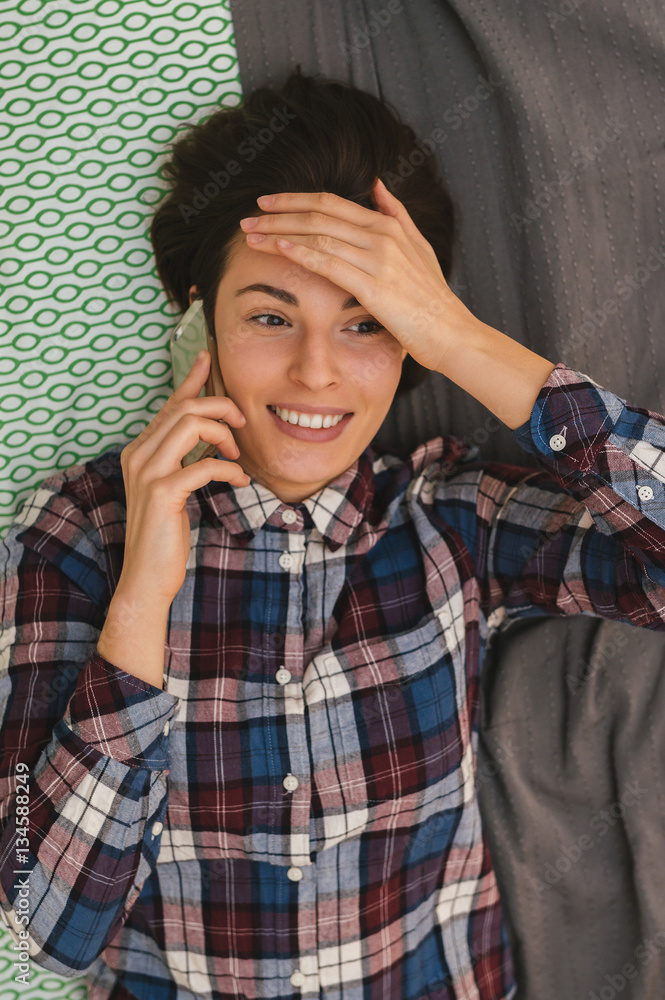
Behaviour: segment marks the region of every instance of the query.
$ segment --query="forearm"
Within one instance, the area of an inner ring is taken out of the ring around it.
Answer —
[[[555,365],[499,331],[475,319],[457,333],[446,350],[444,359],[437,370],[477,399],[512,430],[529,420],[538,393],[549,377]]]
[[[97,643],[97,652],[115,666],[159,688],[163,687],[164,653],[169,610],[170,606],[151,600],[149,594],[139,594],[120,582],[110,603],[106,619]]]
[[[9,813],[0,836],[0,902],[8,927],[16,935],[23,932],[22,945],[29,944],[32,960],[41,967],[66,977],[87,970],[115,935],[133,907],[146,879],[154,871],[161,841],[155,823],[162,825],[167,805],[167,771],[154,760],[156,768],[126,766],[83,744],[59,722],[51,741],[32,770],[28,805],[18,811],[12,801],[2,803]],[[30,922],[24,924],[27,899]],[[66,913],[66,934],[62,929]]]

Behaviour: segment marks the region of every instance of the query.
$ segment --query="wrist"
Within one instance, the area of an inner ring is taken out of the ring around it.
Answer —
[[[114,637],[127,630],[141,625],[166,626],[171,604],[170,600],[153,595],[149,589],[123,580],[121,576],[109,605],[103,630],[107,636]]]
[[[439,371],[477,399],[511,429],[516,429],[529,419],[538,394],[556,365],[491,326],[475,320],[456,331],[450,347],[445,351]]]
[[[159,688],[163,686],[164,656],[170,606],[171,601],[157,600],[146,587],[139,593],[125,582],[119,582],[109,605],[105,621],[97,642],[97,652],[115,666]]]
[[[124,607],[129,614],[133,609],[143,614],[150,614],[151,612],[160,617],[167,615],[175,595],[162,594],[155,586],[153,580],[147,580],[129,576],[122,570],[115,590],[110,601],[117,607]]]

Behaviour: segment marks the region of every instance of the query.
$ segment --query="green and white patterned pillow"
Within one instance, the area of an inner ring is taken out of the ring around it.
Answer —
[[[242,97],[229,0],[186,2],[95,0],[2,0],[0,8],[0,538],[4,538],[22,502],[47,476],[83,462],[137,435],[172,393],[168,335],[179,312],[166,299],[157,279],[148,233],[152,205],[159,200],[161,187],[157,172],[180,125],[201,121],[219,107],[240,104]],[[0,997],[86,999],[85,979],[61,979],[30,962],[29,986],[16,982],[14,939],[0,922]]]

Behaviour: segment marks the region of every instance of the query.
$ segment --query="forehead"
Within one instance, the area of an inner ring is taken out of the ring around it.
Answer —
[[[241,232],[240,237],[233,239],[230,245],[231,252],[226,270],[217,292],[226,296],[233,295],[237,289],[252,284],[265,284],[281,288],[290,292],[301,302],[310,297],[319,298],[320,304],[339,305],[350,297],[350,293],[323,276],[279,254],[256,250],[246,243],[245,234]],[[241,304],[247,296],[239,296],[235,301]]]

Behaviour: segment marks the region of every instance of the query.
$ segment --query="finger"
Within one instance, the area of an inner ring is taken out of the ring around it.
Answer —
[[[407,235],[416,243],[431,250],[431,244],[424,238],[411,218],[403,204],[389,191],[379,177],[377,177],[373,189],[373,197],[378,209],[382,213],[396,218]]]
[[[211,361],[211,356],[209,350],[203,350],[197,357],[186,377],[162,407],[145,430],[158,426],[169,413],[179,404],[188,399],[198,399],[201,389],[207,380]],[[233,400],[226,396],[205,396],[200,399],[227,400],[228,402],[221,414],[227,420],[235,426],[243,426],[246,421],[244,416]]]
[[[230,436],[229,424],[235,427],[242,427],[247,421],[236,405],[229,397],[210,396],[197,398],[188,405],[186,399],[176,401],[169,409],[166,404],[147,426],[126,449],[128,457],[135,452],[139,452],[139,464],[145,464],[156,452],[181,419],[189,413],[200,417],[204,417],[224,427]],[[221,436],[220,441],[225,440]],[[195,441],[193,447],[199,441]]]
[[[284,213],[280,215],[266,215],[259,218],[255,225],[246,231],[248,245],[255,246],[259,241],[252,239],[258,235],[286,234],[289,238],[293,235],[326,235],[366,249],[371,249],[373,233],[366,227],[316,211],[298,213]],[[374,227],[376,231],[376,223],[382,221],[379,213],[374,213]],[[241,229],[246,230],[246,220],[240,220]]]
[[[377,277],[380,259],[376,243],[365,248],[342,241],[326,235],[302,236],[290,233],[287,240],[276,234],[268,235],[259,243],[248,242],[249,247],[278,255],[286,252],[295,245],[342,260],[358,269],[368,276]],[[328,266],[333,269],[337,266],[333,261]],[[294,258],[294,262],[302,263],[301,258]],[[356,293],[356,298],[360,299]]]
[[[183,398],[193,398],[197,395],[207,378],[211,359],[210,353],[207,349],[199,353],[185,378],[171,396],[165,405],[170,404],[172,400],[178,401]]]
[[[297,236],[290,233],[288,240],[277,234],[265,236],[261,243],[249,244],[252,248],[275,254],[288,254],[288,251],[297,248],[302,251],[309,250],[314,254],[318,253],[319,258],[314,257],[310,259],[317,260],[324,256],[331,258],[325,266],[330,270],[338,269],[340,260],[345,262],[366,275],[375,277],[377,269],[377,256],[375,250],[361,248],[327,236]],[[309,266],[303,257],[297,255],[292,259],[303,266]],[[322,274],[317,265],[310,269]]]
[[[271,196],[274,200],[268,207],[260,204],[265,196],[257,197],[257,202],[263,211],[272,213],[317,211],[330,216],[361,226],[371,226],[377,220],[377,213],[331,192],[284,192]]]
[[[249,484],[251,477],[236,463],[228,462],[211,457],[199,460],[179,470],[163,481],[170,487],[168,491],[176,499],[180,496],[180,507],[182,508],[193,491],[207,485],[212,480],[226,482],[242,487]]]
[[[181,460],[202,441],[214,445],[219,451],[230,459],[237,459],[240,452],[228,424],[191,413],[176,414],[176,420],[167,427],[160,428],[146,444],[141,452],[141,468],[149,473],[149,479],[163,478],[181,467]]]
[[[290,247],[280,246],[278,237],[267,237],[264,242],[257,245],[254,249],[265,248],[269,252],[277,252],[315,273],[325,277],[343,289],[353,294],[369,312],[374,308],[367,292],[366,276],[375,277],[374,271],[377,266],[376,254],[341,243],[333,253],[332,248],[327,252],[307,245],[295,236]]]

